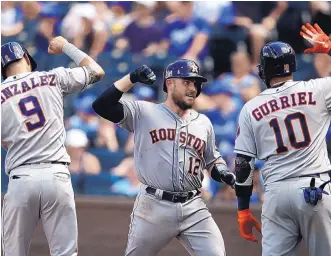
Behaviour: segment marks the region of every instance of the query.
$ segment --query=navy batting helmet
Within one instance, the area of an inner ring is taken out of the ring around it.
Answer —
[[[25,53],[27,55],[31,63],[32,71],[33,71],[37,68],[37,64],[34,59],[33,59],[25,48],[18,43],[16,42],[10,42],[1,46],[1,71],[3,79],[6,79],[7,77],[5,73],[6,68],[12,63],[19,60],[23,58]]]
[[[164,78],[163,91],[167,93],[166,81],[167,79],[172,78],[181,78],[185,79],[193,78],[199,81],[201,83],[200,84],[197,88],[197,95],[198,97],[200,93],[202,88],[202,83],[207,81],[206,77],[201,76],[199,72],[200,72],[199,66],[195,62],[191,60],[181,59],[169,64],[165,69],[164,74]]]
[[[260,56],[260,64],[258,65],[259,73],[260,78],[264,81],[268,88],[270,86],[270,82],[271,78],[276,77],[288,76],[292,74],[292,73],[296,71],[296,58],[295,53],[293,49],[289,44],[282,42],[272,42],[267,44],[261,49]]]

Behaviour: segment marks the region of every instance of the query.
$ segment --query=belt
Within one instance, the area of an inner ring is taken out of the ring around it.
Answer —
[[[59,164],[66,165],[66,166],[70,164],[67,162],[53,161],[51,162],[47,162],[33,163],[25,163],[20,165],[23,166],[28,165],[39,164]]]
[[[200,190],[196,190],[196,192],[193,191],[185,192],[182,193],[187,195],[181,195],[176,193],[166,192],[168,191],[163,191],[162,198],[162,200],[164,200],[176,203],[184,203],[191,199],[200,194]],[[156,193],[157,189],[151,187],[147,187],[146,190],[147,193],[153,195]]]
[[[320,174],[328,174],[330,177],[331,179],[331,171],[327,171],[327,172],[320,173],[310,174],[299,176],[300,177],[309,177],[316,178],[320,178]]]

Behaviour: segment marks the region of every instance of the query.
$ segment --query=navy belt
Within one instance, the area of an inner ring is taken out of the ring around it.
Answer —
[[[300,177],[309,177],[316,178],[320,178],[320,174],[324,174],[328,173],[328,174],[330,177],[331,179],[331,171],[327,171],[327,172],[320,173],[310,174],[299,176]]]
[[[162,198],[162,200],[164,200],[176,203],[184,203],[191,199],[200,194],[200,190],[196,190],[196,192],[191,191],[189,192],[184,192],[182,193],[186,195],[181,195],[177,193],[173,193],[165,191],[163,191]],[[157,189],[151,187],[147,187],[146,190],[147,193],[153,195],[156,193]]]
[[[53,161],[51,162],[47,162],[33,163],[25,163],[20,166],[24,166],[27,165],[42,164],[59,164],[66,165],[66,166],[70,164],[67,162]]]

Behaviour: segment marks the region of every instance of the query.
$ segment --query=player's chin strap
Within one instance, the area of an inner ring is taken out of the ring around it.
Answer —
[[[324,194],[328,195],[330,194],[325,191],[324,192],[324,187],[329,183],[331,183],[331,178],[330,180],[325,182],[321,185],[319,187],[315,187],[315,178],[312,178],[310,183],[310,187],[307,187],[303,189],[304,196],[306,203],[313,205],[317,205],[318,201],[321,200],[322,200],[322,195]]]

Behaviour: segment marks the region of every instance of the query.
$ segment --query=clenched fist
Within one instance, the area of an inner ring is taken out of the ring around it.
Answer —
[[[131,72],[130,75],[130,79],[132,83],[140,82],[148,85],[152,85],[156,80],[156,76],[152,70],[146,65],[144,65]]]
[[[48,53],[53,54],[62,54],[63,52],[62,50],[64,45],[69,42],[66,39],[60,36],[54,38],[50,41],[48,49]]]

